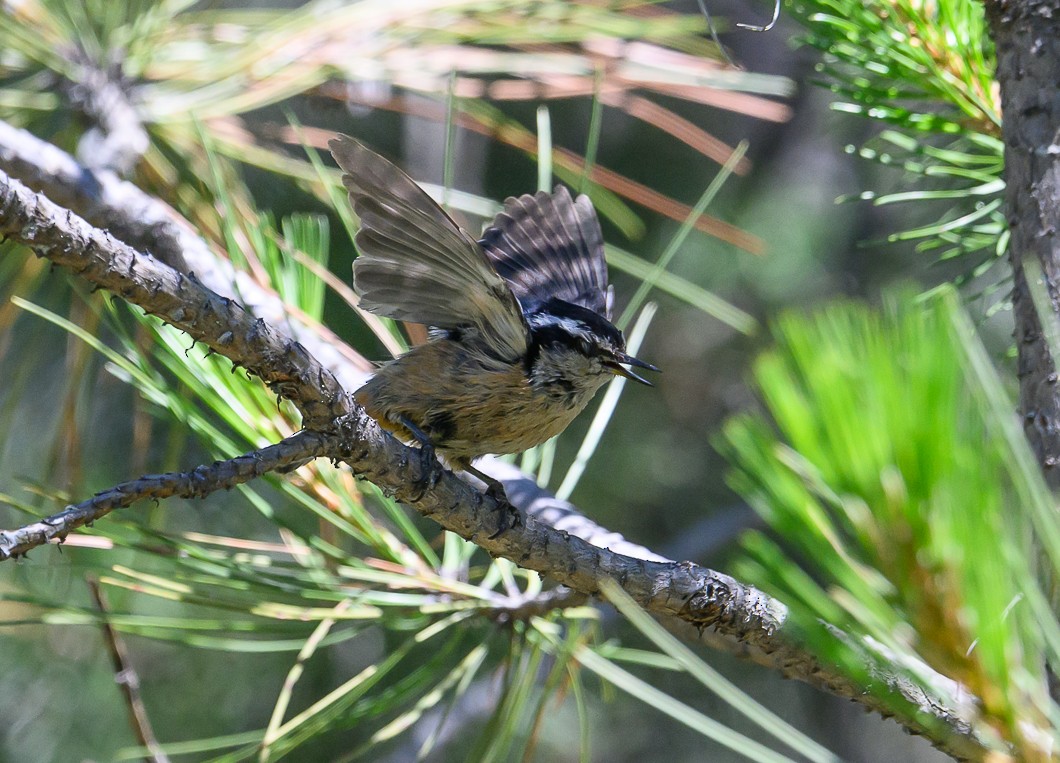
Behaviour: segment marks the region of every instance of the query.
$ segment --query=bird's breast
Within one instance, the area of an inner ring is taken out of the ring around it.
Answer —
[[[521,452],[544,442],[563,431],[583,409],[603,382],[603,378],[579,382],[561,376],[545,381],[530,376],[522,363],[500,361],[452,340],[439,340],[416,348],[400,358],[382,367],[368,383],[355,393],[355,398],[376,420],[405,439],[409,439],[400,422],[404,417],[423,430],[437,448],[453,456],[470,459],[487,453],[501,454]]]

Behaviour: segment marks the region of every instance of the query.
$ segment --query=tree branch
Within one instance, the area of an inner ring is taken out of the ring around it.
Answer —
[[[1051,487],[1060,487],[1060,385],[1049,339],[1060,309],[1060,107],[1060,3],[1035,0],[989,0],[986,5],[991,34],[997,49],[997,78],[1002,96],[1004,160],[1010,241],[1009,253],[1014,275],[1013,306],[1020,386],[1020,408],[1029,439]],[[1044,276],[1049,312],[1039,315],[1028,280],[1034,281]]]
[[[239,304],[208,289],[193,276],[186,276],[151,256],[142,254],[29,189],[0,171],[0,236],[25,244],[37,254],[158,317],[263,379],[275,393],[292,401],[302,414],[306,428],[326,428],[332,420],[350,411],[350,401],[332,373],[321,366],[301,345],[278,332],[261,319],[255,319]]]
[[[573,520],[587,536],[641,556],[617,553],[529,515],[523,523],[493,538],[502,505],[434,463],[426,475],[417,452],[399,443],[353,403],[345,389],[300,345],[287,339],[261,319],[254,320],[241,307],[149,256],[141,254],[0,173],[0,232],[31,247],[35,252],[158,316],[262,377],[279,394],[291,399],[303,412],[305,430],[275,446],[184,474],[147,477],[114,488],[62,513],[2,537],[15,537],[8,553],[20,553],[138,498],[176,494],[197,495],[250,479],[275,466],[291,466],[314,454],[347,462],[356,473],[447,529],[475,542],[487,552],[540,572],[583,595],[596,595],[603,577],[617,581],[640,605],[657,616],[689,624],[757,662],[888,715],[897,707],[901,724],[913,732],[926,734],[937,746],[956,757],[980,759],[985,752],[965,716],[900,676],[886,676],[891,701],[885,702],[806,652],[789,624],[784,604],[726,575],[686,562],[671,562],[616,537],[602,541],[603,528]],[[423,481],[437,477],[437,484],[424,494]],[[549,514],[547,506],[533,513],[544,518]]]
[[[314,432],[304,430],[275,444],[235,458],[200,466],[188,472],[148,475],[111,487],[78,504],[66,507],[63,511],[12,531],[0,531],[0,561],[24,555],[34,548],[56,539],[60,542],[72,531],[105,516],[115,509],[127,507],[142,499],[158,500],[171,497],[202,498],[214,492],[248,482],[266,473],[297,465],[320,454],[325,449],[324,438]]]
[[[544,524],[584,540],[593,545],[635,558],[663,562],[673,561],[643,546],[628,541],[620,534],[603,527],[585,516],[570,502],[559,499],[547,490],[538,485],[536,481],[513,465],[500,459],[487,457],[479,463],[485,472],[504,483],[506,493],[512,504]]]
[[[1055,491],[1060,487],[1060,386],[1056,355],[1060,347],[1060,136],[1060,3],[1040,0],[987,0],[985,6],[997,57],[996,79],[1001,92],[1007,215],[1010,236],[1008,251],[1013,271],[1012,299],[1020,389],[1020,409],[1025,432],[1049,486]],[[1050,696],[1060,703],[1060,666],[1048,665]],[[1043,589],[1051,592],[1054,610],[1060,609],[1060,587],[1055,579],[1045,579]]]
[[[69,62],[78,69],[77,75],[66,84],[67,96],[71,104],[91,120],[94,126],[83,135],[78,146],[78,153],[84,163],[91,167],[112,169],[120,174],[126,174],[132,171],[150,145],[149,138],[139,113],[130,99],[131,84],[125,81],[120,59],[109,66],[96,64],[84,50],[76,50]]]
[[[109,231],[124,243],[152,255],[181,273],[194,274],[203,285],[222,296],[235,299],[256,318],[262,318],[300,343],[350,390],[365,382],[372,366],[320,323],[307,324],[289,311],[276,293],[252,278],[248,273],[236,270],[230,261],[219,255],[169,206],[108,170],[91,170],[77,162],[70,154],[28,132],[0,121],[0,170],[82,217],[94,226]]]
[[[533,617],[543,616],[554,610],[580,606],[586,604],[590,598],[587,594],[562,586],[557,587],[534,595],[526,595],[518,597],[510,597],[505,601],[491,607],[486,615],[496,622],[503,624],[528,620]]]

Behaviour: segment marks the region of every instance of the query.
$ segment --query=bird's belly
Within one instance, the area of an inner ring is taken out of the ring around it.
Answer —
[[[494,400],[494,404],[487,409],[466,408],[458,421],[453,435],[439,446],[456,456],[473,457],[486,453],[501,454],[518,453],[541,444],[564,431],[588,402],[588,398],[568,404],[537,394],[520,399],[509,401]]]
[[[406,419],[422,430],[436,448],[450,456],[468,460],[487,453],[500,454],[517,453],[543,443],[563,431],[584,408],[605,379],[593,380],[578,386],[547,390],[532,386],[519,365],[509,365],[486,368],[480,365],[454,362],[451,356],[455,351],[444,342],[420,347],[381,369],[367,384],[355,393],[355,399],[382,425],[407,441],[414,439],[401,422]]]

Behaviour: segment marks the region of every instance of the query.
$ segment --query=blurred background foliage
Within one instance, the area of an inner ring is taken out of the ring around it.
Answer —
[[[770,33],[724,32],[764,11],[738,2],[707,3],[738,70],[727,65],[695,3],[423,2],[195,3],[184,0],[0,0],[0,117],[72,152],[90,166],[113,166],[186,217],[213,248],[281,297],[297,320],[329,326],[357,358],[382,359],[406,345],[403,329],[360,313],[348,303],[353,220],[322,148],[333,130],[351,133],[402,164],[474,231],[507,196],[563,182],[591,196],[603,220],[620,315],[644,339],[640,355],[666,369],[656,390],[641,390],[520,461],[597,521],[663,554],[734,572],[782,597],[810,646],[886,697],[874,669],[889,669],[959,705],[963,697],[938,675],[961,682],[984,701],[975,723],[984,740],[1038,758],[1059,725],[1045,690],[1041,655],[1056,657],[1060,638],[1031,561],[1054,568],[1060,556],[1047,519],[1052,505],[1013,421],[1000,175],[1001,151],[992,51],[977,2],[793,2]],[[419,520],[343,470],[320,463],[195,504],[174,500],[113,515],[57,552],[48,549],[0,570],[3,757],[14,761],[142,758],[110,661],[104,620],[126,641],[155,735],[171,759],[288,760],[939,760],[939,752],[852,705],[720,654],[682,646],[614,594],[622,614],[584,604],[513,620],[511,610],[542,595],[550,584]],[[3,244],[0,316],[0,483],[6,527],[141,473],[179,469],[267,444],[298,427],[292,408],[176,333]],[[820,629],[821,621],[843,628],[873,650],[849,650]]]

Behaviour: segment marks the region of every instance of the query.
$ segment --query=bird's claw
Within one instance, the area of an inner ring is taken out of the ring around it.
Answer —
[[[494,480],[488,483],[485,494],[496,502],[494,511],[499,512],[498,527],[496,531],[488,537],[492,540],[497,538],[509,530],[520,526],[522,522],[521,515],[508,498],[502,483]]]
[[[434,449],[430,444],[422,444],[420,450],[420,475],[416,482],[420,486],[420,491],[414,500],[419,501],[436,485],[440,477],[440,472]]]

